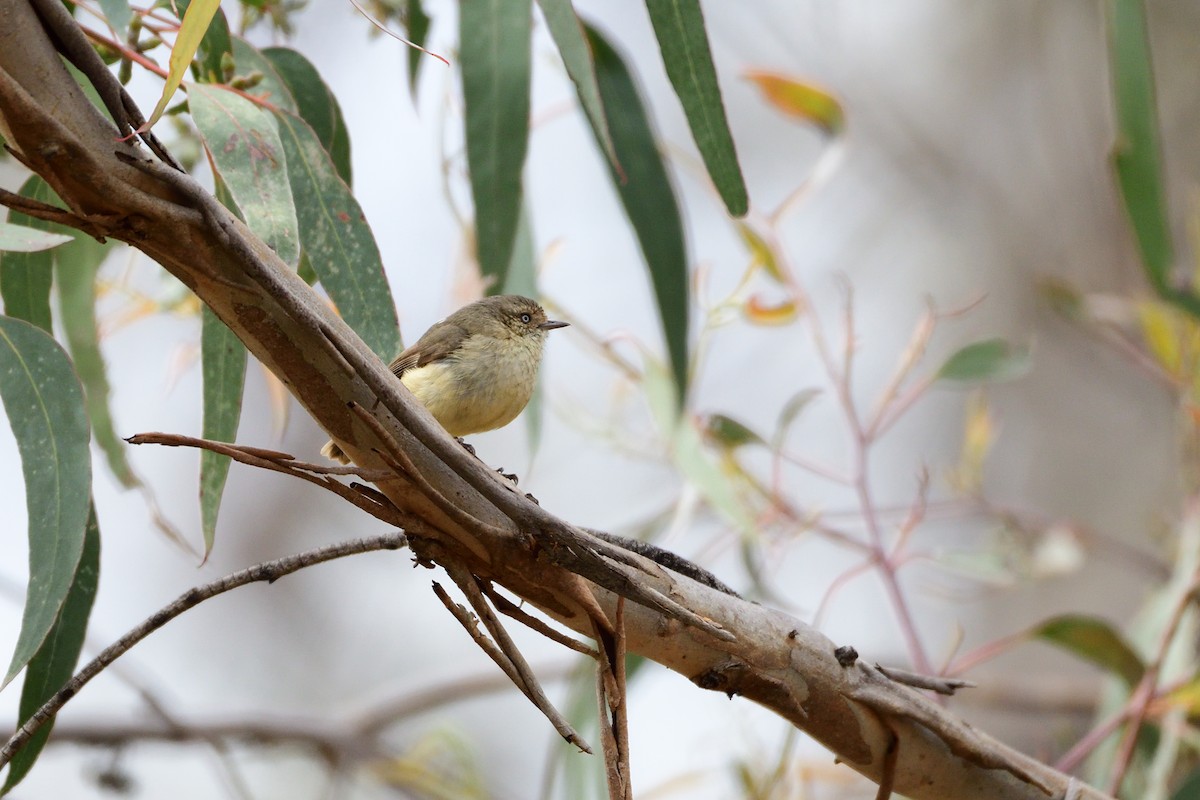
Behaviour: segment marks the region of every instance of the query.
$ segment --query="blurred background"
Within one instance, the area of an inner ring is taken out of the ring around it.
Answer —
[[[733,505],[721,509],[657,428],[646,397],[642,352],[665,354],[646,268],[540,16],[535,23],[533,127],[525,179],[543,300],[574,326],[549,338],[538,436],[525,420],[472,440],[483,460],[516,472],[546,508],[575,523],[647,538],[701,562],[740,591],[787,610],[873,661],[914,668],[914,639],[935,670],[1059,614],[1080,612],[1127,627],[1171,569],[1165,542],[1184,518],[1178,397],[1096,326],[1137,333],[1141,267],[1109,165],[1114,135],[1104,2],[899,0],[703,3],[714,56],[751,201],[750,225],[768,234],[807,302],[774,316],[755,311],[799,296],[768,281],[710,186],[665,73],[642,2],[577,0],[577,10],[616,42],[641,81],[683,209],[694,279],[695,383],[688,410],[699,432],[718,414],[780,444],[779,451],[708,438],[704,455],[732,487]],[[366,717],[396,710],[383,736],[392,753],[334,777],[310,744],[175,743],[156,738],[113,748],[54,743],[14,797],[354,797],[588,798],[602,791],[597,761],[571,751],[451,620],[405,552],[359,555],[211,600],[155,634],[87,688],[60,717],[60,731],[103,732],[153,719],[144,692],[196,730],[308,729],[336,739]],[[415,98],[407,91],[406,47],[373,29],[350,3],[312,3],[295,14],[289,44],[310,58],[339,100],[351,137],[356,191],[382,251],[406,343],[481,291],[472,260],[458,70],[426,59]],[[233,465],[212,553],[203,565],[157,530],[146,492],[122,491],[98,465],[95,497],[105,532],[101,577],[86,658],[189,587],[263,560],[382,530],[380,524],[307,486]],[[779,719],[746,702],[696,690],[684,677],[645,663],[631,682],[632,765],[637,798],[872,797],[875,789]],[[138,252],[122,248],[105,266],[101,321],[118,433],[161,431],[200,435],[199,317],[182,289]],[[1041,758],[1057,758],[1087,729],[1103,675],[1079,659],[1034,641],[971,662],[964,676],[981,684],[948,705],[998,737]],[[1172,0],[1148,1],[1169,200],[1182,269],[1190,273],[1196,204],[1200,5]],[[900,397],[967,344],[999,337],[1030,354],[1027,372],[981,389],[934,381],[886,429],[862,448],[819,343],[839,366],[851,338],[850,406],[869,420],[931,306],[941,315]],[[326,435],[251,362],[238,440],[315,460]],[[6,556],[0,564],[0,633],[15,640],[26,573],[20,463],[7,427],[0,426],[0,477]],[[141,446],[129,455],[164,517],[199,548],[196,452]],[[822,88],[842,103],[846,128],[835,137],[779,112],[745,74],[758,69]],[[512,625],[515,637],[574,719],[591,719],[591,676],[572,655]],[[837,535],[866,540],[871,524],[908,542],[894,575],[913,629],[908,636],[886,579]],[[429,48],[454,60],[456,3],[431,0]],[[141,76],[130,86],[143,109],[152,107],[162,84]],[[870,501],[841,481],[864,455]],[[784,431],[779,420],[796,396],[810,399]],[[419,792],[421,769],[442,772],[439,786]],[[0,180],[14,189],[22,173],[7,159]],[[14,720],[17,694],[0,694],[0,713]],[[261,26],[248,35],[258,45],[284,41]],[[906,521],[925,485],[920,524]]]

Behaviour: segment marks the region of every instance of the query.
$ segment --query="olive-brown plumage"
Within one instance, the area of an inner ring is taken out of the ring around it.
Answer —
[[[516,294],[488,297],[463,307],[429,329],[391,363],[390,368],[451,435],[459,437],[492,430],[510,423],[530,401],[548,332],[569,323],[550,320],[538,302]],[[350,460],[336,443],[330,440],[321,451],[324,455],[343,464]]]

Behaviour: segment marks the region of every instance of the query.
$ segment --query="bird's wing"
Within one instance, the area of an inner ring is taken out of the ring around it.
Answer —
[[[390,365],[392,371],[398,377],[402,377],[407,370],[426,365],[444,359],[459,349],[463,341],[468,335],[465,329],[447,319],[434,325],[413,345],[400,354]]]

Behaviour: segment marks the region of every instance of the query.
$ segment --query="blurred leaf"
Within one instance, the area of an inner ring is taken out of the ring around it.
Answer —
[[[188,5],[181,21],[181,25],[170,55],[168,75],[160,98],[143,129],[148,129],[154,125],[162,115],[179,86],[195,55],[213,17],[219,9],[220,0],[194,0]]]
[[[203,386],[203,413],[202,438],[226,442],[235,442],[240,419],[247,358],[247,352],[241,340],[205,305],[202,310],[201,351]],[[230,457],[203,450],[200,455],[201,461],[199,494],[205,558],[210,553],[214,544],[217,518],[230,465]]]
[[[1180,375],[1183,359],[1178,321],[1172,309],[1160,303],[1145,302],[1138,305],[1138,314],[1144,341],[1155,360],[1171,375]]]
[[[205,83],[217,84],[226,83],[225,65],[228,59],[232,57],[232,44],[228,23],[223,11],[218,8],[207,27],[197,49],[199,60],[194,63],[194,74],[198,80]],[[175,0],[176,13],[185,15],[192,0]]]
[[[675,385],[674,404],[681,409],[687,394],[689,357],[688,348],[689,289],[688,262],[679,208],[636,84],[621,57],[595,29],[588,27],[587,32],[595,60],[599,88],[621,170],[620,175],[610,166],[610,173],[626,213],[635,231],[652,280]]]
[[[104,454],[110,470],[123,487],[130,488],[143,485],[128,463],[125,443],[116,433],[109,404],[110,392],[106,368],[99,342],[99,329],[96,317],[96,282],[99,269],[111,247],[76,231],[70,243],[54,252],[60,316],[72,362],[84,388],[86,408],[95,439]]]
[[[49,334],[26,321],[0,316],[0,394],[21,456],[28,510],[30,577],[20,634],[4,684],[11,680],[39,650],[55,623],[74,580],[83,548],[91,491],[91,472],[88,423],[80,383],[66,354]]]
[[[522,172],[528,145],[531,78],[531,47],[532,15],[531,0],[463,0],[460,4],[460,59],[465,107],[466,149],[475,214],[477,260],[484,279],[503,285],[514,245],[522,196]]]
[[[0,294],[7,315],[28,321],[48,332],[52,332],[52,317],[49,299],[53,276],[52,272],[53,254],[47,251],[31,252],[0,252]],[[49,203],[58,201],[54,192],[44,180],[35,175],[28,178],[18,191],[21,196]],[[42,231],[53,231],[57,228],[51,223],[9,210],[8,221]]]
[[[723,414],[711,414],[704,419],[704,435],[711,441],[725,449],[733,449],[748,444],[765,444],[763,438],[736,420]]]
[[[81,557],[71,586],[57,620],[36,655],[30,660],[23,685],[18,714],[18,725],[23,724],[48,700],[71,679],[84,643],[87,627],[97,588],[99,575],[100,534],[94,506],[90,504]],[[7,793],[25,777],[38,758],[52,730],[55,718],[50,718],[13,757],[1,794]]]
[[[972,395],[966,406],[964,420],[963,440],[958,464],[950,475],[950,483],[959,492],[970,494],[978,492],[982,485],[983,465],[996,437],[995,425],[986,399],[980,392]]]
[[[789,116],[812,122],[829,135],[835,135],[843,131],[845,120],[841,104],[833,95],[811,84],[777,74],[761,71],[749,71],[744,76],[756,84],[767,100],[778,110]]]
[[[373,773],[387,785],[407,796],[415,795],[428,800],[486,800],[491,797],[485,777],[467,741],[456,732],[443,728],[426,732],[399,754],[373,764]]]
[[[411,43],[417,46],[408,48],[408,82],[411,95],[415,101],[420,67],[422,63],[423,52],[431,23],[431,19],[425,12],[421,0],[407,0],[406,27],[407,36]]]
[[[674,398],[674,389],[671,378],[662,363],[648,354],[643,354],[645,392],[654,418],[662,434],[670,443],[673,463],[686,480],[696,488],[712,508],[744,535],[752,535],[755,529],[753,516],[736,492],[731,476],[716,463],[704,449],[698,428],[690,419],[681,419]]]
[[[698,0],[646,0],[646,5],[658,42],[663,62],[672,86],[680,100],[695,141],[710,175],[729,213],[737,218],[742,216],[748,211],[748,199],[735,148],[728,126],[719,86],[708,43],[702,11]]]
[[[817,397],[822,393],[820,389],[810,387],[801,390],[791,397],[781,411],[776,426],[776,431],[772,438],[771,450],[780,450],[791,426],[802,411]]]
[[[129,27],[132,20],[132,14],[128,0],[99,0],[99,6],[105,18],[117,35],[118,39],[125,40],[127,36]]]
[[[0,251],[28,253],[47,250],[72,239],[69,235],[54,233],[8,222],[0,222]]]
[[[312,129],[299,117],[283,111],[276,113],[283,149],[286,154],[291,194],[296,198],[296,209],[303,248],[322,284],[346,321],[376,354],[387,362],[401,350],[398,320],[392,295],[386,279],[379,250],[361,209]]]
[[[954,353],[940,368],[935,377],[940,380],[968,383],[993,382],[1010,380],[1024,375],[1032,365],[1028,348],[1013,345],[1001,339],[990,339],[971,344]]]
[[[735,223],[738,231],[751,253],[752,257],[751,268],[760,267],[772,278],[778,283],[785,284],[787,280],[780,267],[775,252],[765,240],[749,225],[741,221]]]
[[[797,318],[800,310],[796,302],[789,298],[770,305],[763,301],[760,295],[753,295],[746,300],[743,311],[748,321],[756,325],[779,326],[790,324]]]
[[[1141,678],[1145,668],[1141,660],[1124,639],[1108,622],[1095,617],[1069,614],[1051,618],[1029,631],[1030,638],[1044,641],[1066,650],[1121,678],[1130,687],[1135,686]]]
[[[273,65],[294,99],[300,116],[313,130],[335,165],[339,175],[348,186],[352,183],[349,136],[337,99],[322,80],[314,66],[300,53],[289,48],[274,47],[265,49],[261,52]]]
[[[1193,768],[1181,782],[1171,796],[1170,800],[1200,800],[1200,768]]]
[[[1117,136],[1113,157],[1120,191],[1135,234],[1145,270],[1152,285],[1160,289],[1170,284],[1173,252],[1163,186],[1153,71],[1143,0],[1112,0],[1108,20],[1113,87],[1116,110]]]
[[[262,99],[275,108],[298,112],[297,102],[290,92],[287,84],[277,70],[272,60],[242,37],[235,36],[232,40],[232,46],[236,76],[244,78],[254,75],[258,78],[258,82],[246,91],[251,95]],[[266,114],[270,109],[263,109]]]
[[[1070,283],[1053,278],[1042,278],[1037,283],[1037,287],[1043,299],[1054,311],[1067,319],[1077,321],[1085,319],[1087,315],[1086,301],[1077,288]]]
[[[194,84],[189,93],[190,110],[216,170],[244,215],[247,223],[287,264],[295,266],[299,259],[299,231],[286,162],[275,119],[253,103],[222,87]]]
[[[587,42],[584,28],[574,9],[570,0],[538,0],[550,32],[569,76],[574,84],[581,104],[608,162],[612,165],[617,164],[617,158],[601,99],[592,52]]]

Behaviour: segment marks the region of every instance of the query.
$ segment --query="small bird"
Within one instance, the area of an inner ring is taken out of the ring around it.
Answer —
[[[433,326],[390,364],[390,369],[451,435],[457,437],[493,430],[510,423],[530,401],[548,332],[570,323],[548,319],[545,310],[534,300],[518,295],[490,296],[463,307]],[[346,465],[351,460],[334,441],[323,446],[322,455]]]

